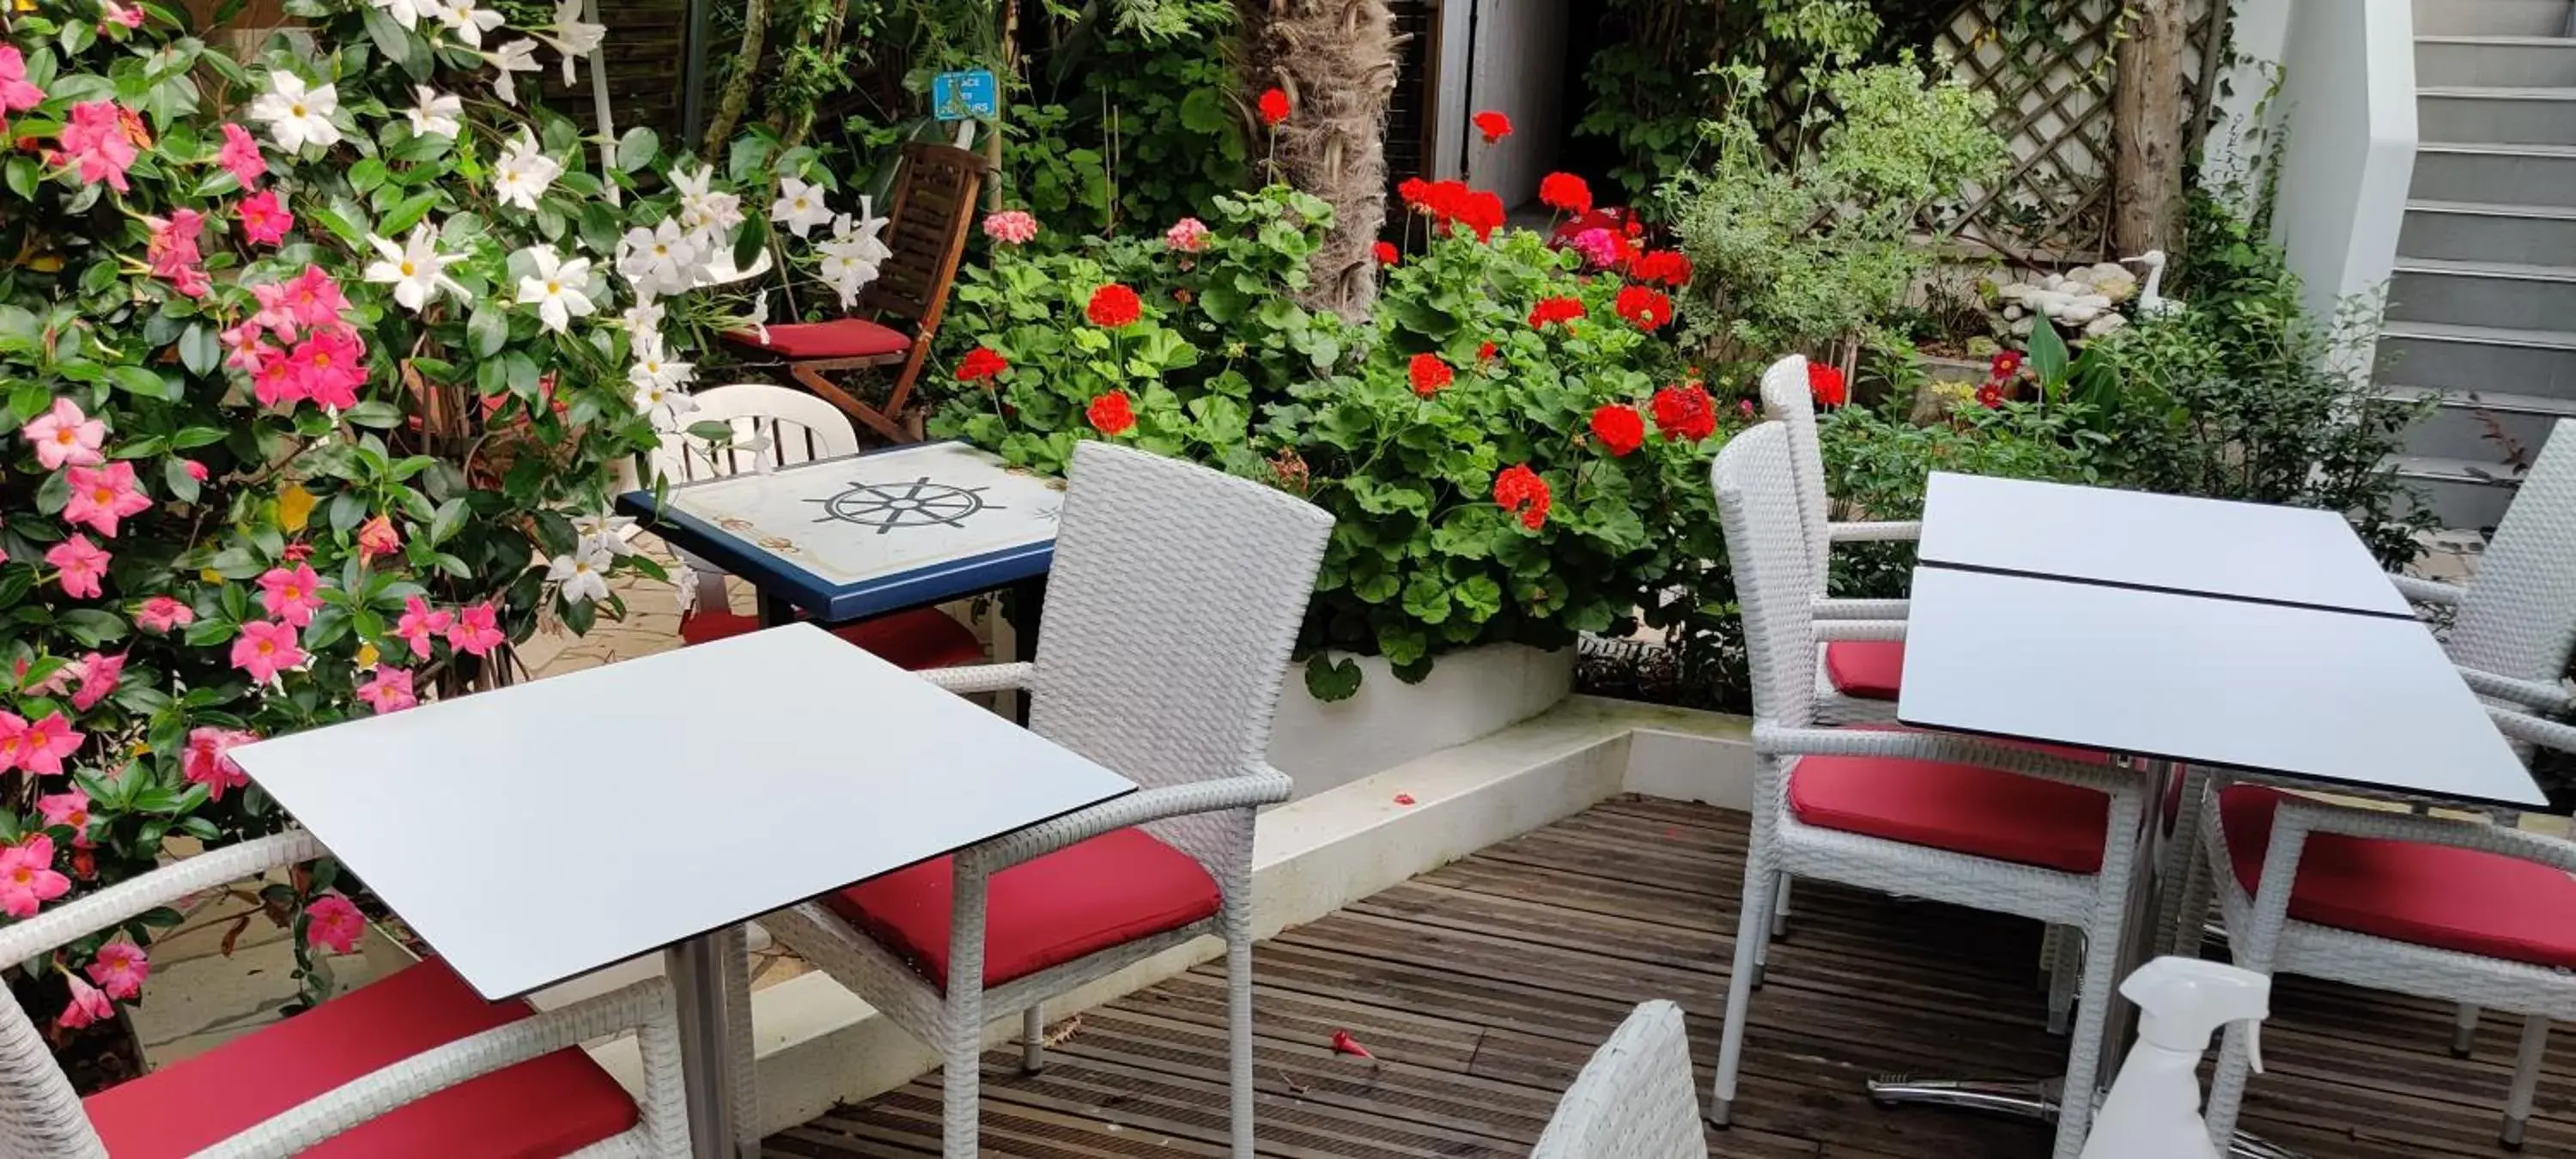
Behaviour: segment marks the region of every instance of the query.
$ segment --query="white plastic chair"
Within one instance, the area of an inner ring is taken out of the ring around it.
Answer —
[[[441,1018],[421,1011],[496,1013],[435,960],[415,965],[300,1015],[83,1100],[52,1057],[42,1036],[15,1000],[0,1000],[0,1154],[27,1159],[95,1159],[115,1145],[115,1159],[152,1159],[159,1155],[284,1156],[312,1149],[412,1103],[438,1123],[445,1145],[480,1154],[515,1154],[553,1145],[584,1157],[686,1155],[689,1146],[675,1013],[667,980],[657,977],[547,1013],[531,1015],[523,1002],[494,1028],[451,1038],[421,1027],[421,1050],[407,1058],[380,1047],[386,1024]],[[194,856],[0,929],[0,962],[23,963],[195,894],[324,855],[310,835],[296,830]],[[351,1065],[334,1088],[301,1090],[291,1108],[262,1117],[260,1092],[281,1086],[316,1087],[310,1072],[285,1076],[256,1060],[277,1042],[301,1038],[338,1054],[399,1058],[381,1067]],[[645,1097],[631,1105],[636,1124],[566,1139],[564,1121],[586,1114],[624,1116],[629,1097],[579,1049],[583,1041],[638,1027]],[[446,1093],[484,1075],[514,1085],[515,1116],[492,1114],[491,1091]],[[379,1134],[370,1141],[343,1139],[334,1154],[410,1154]],[[208,1105],[240,1108],[240,1123],[208,1123]]]
[[[988,1010],[1023,1011],[1024,1065],[1042,1064],[1043,1002],[1194,937],[1214,933],[1226,940],[1230,1006],[1232,1154],[1252,1156],[1251,859],[1256,807],[1287,799],[1294,785],[1264,763],[1273,711],[1333,521],[1322,510],[1268,487],[1132,449],[1087,441],[1075,451],[1035,662],[927,671],[921,676],[957,693],[1026,689],[1030,729],[1140,783],[1142,791],[761,919],[773,936],[944,1055],[944,1153],[959,1159],[978,1154],[978,1057]],[[1050,914],[1084,918],[1041,931]]]
[[[1757,775],[1742,906],[1710,1119],[1723,1126],[1731,1116],[1754,977],[1775,898],[1775,874],[1788,873],[2020,916],[2083,931],[2087,949],[2065,1084],[2070,1091],[2092,1091],[2099,1068],[2099,1042],[2130,877],[2139,870],[2137,836],[2146,805],[2144,779],[2122,769],[2066,758],[2036,747],[1882,727],[1819,727],[1813,673],[1820,639],[1902,637],[1902,623],[1815,622],[1811,558],[1802,532],[1789,432],[1783,423],[1764,423],[1734,437],[1711,469],[1743,615],[1753,681]],[[2093,1111],[2088,1099],[2071,1099],[2060,1116],[2055,1154],[2075,1159]],[[1975,832],[1923,813],[1923,802],[1973,796],[1991,807],[1971,811]],[[1937,844],[1869,835],[1871,829],[1920,831],[1926,823],[1942,827]],[[2004,845],[2052,850],[2050,863],[2007,859],[1992,851]]]
[[[1682,1008],[1672,1002],[1660,1000],[1640,1004],[1592,1057],[1562,1099],[1532,1154],[1532,1159],[1704,1159],[1707,1154]]]

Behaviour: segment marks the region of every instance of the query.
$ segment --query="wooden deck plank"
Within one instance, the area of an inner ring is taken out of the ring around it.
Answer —
[[[1260,945],[1255,952],[1256,1085],[1261,1154],[1287,1159],[1351,1156],[1524,1156],[1566,1084],[1635,1001],[1670,997],[1688,1012],[1698,1081],[1712,1070],[1742,882],[1744,816],[1672,801],[1628,797],[1480,852]],[[1769,979],[1751,1007],[1736,1128],[1708,1133],[1712,1155],[1758,1159],[2021,1159],[2046,1153],[2044,1125],[1921,1108],[1876,1109],[1861,1080],[1885,1072],[1991,1075],[2042,1074],[2061,1068],[2067,1043],[2044,1032],[2037,966],[2038,931],[2030,922],[1802,882],[1791,937],[1773,946]],[[2265,1034],[2269,1072],[2250,1086],[2245,1125],[2317,1159],[2502,1159],[2495,1141],[2518,1022],[2490,1015],[2472,1060],[2450,1058],[2448,1005],[2292,978],[2282,980]],[[1226,1152],[1224,974],[1213,964],[1085,1015],[1039,1075],[1021,1075],[1015,1050],[983,1059],[983,1153],[1049,1159],[1222,1155]],[[941,1103],[936,1075],[770,1138],[766,1154],[799,1159],[937,1155]],[[2576,1029],[2554,1038],[2525,1155],[2576,1154]],[[1333,1032],[1346,1029],[1380,1056],[1375,1063],[1332,1052]]]

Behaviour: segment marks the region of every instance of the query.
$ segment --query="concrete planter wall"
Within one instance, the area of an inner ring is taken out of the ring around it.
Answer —
[[[1319,702],[1305,690],[1303,664],[1291,665],[1274,725],[1269,762],[1295,779],[1301,799],[1440,750],[1491,734],[1539,714],[1561,702],[1571,691],[1575,654],[1571,648],[1547,652],[1517,644],[1494,644],[1438,657],[1430,675],[1418,685],[1396,679],[1383,657],[1356,658],[1364,674],[1360,692],[1345,701]]]

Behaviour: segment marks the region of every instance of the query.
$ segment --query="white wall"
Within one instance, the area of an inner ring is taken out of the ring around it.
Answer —
[[[2414,161],[2417,135],[2410,0],[2296,0],[2281,46],[2280,131],[2286,133],[2273,216],[2275,238],[2285,246],[2290,269],[2305,281],[2308,308],[2318,317],[2331,318],[2338,299],[2372,290],[2387,281],[2394,263]],[[2259,14],[2288,0],[2247,0],[2243,12]]]
[[[1556,163],[1555,148],[1573,104],[1562,91],[1568,16],[1565,0],[1475,0],[1464,114],[1493,110],[1505,113],[1516,127],[1513,135],[1490,147],[1471,128],[1461,130],[1467,180],[1476,187],[1497,192],[1507,207],[1517,207],[1535,198],[1539,181]],[[1448,5],[1450,19],[1471,6],[1465,2]]]

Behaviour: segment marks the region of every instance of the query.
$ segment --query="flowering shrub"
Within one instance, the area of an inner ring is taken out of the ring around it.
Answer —
[[[300,27],[239,62],[206,48],[174,5],[17,4],[0,39],[0,140],[0,249],[14,256],[0,278],[0,660],[0,910],[11,918],[150,869],[176,834],[218,844],[286,824],[226,753],[236,745],[506,677],[507,645],[554,616],[578,630],[619,608],[605,577],[654,565],[631,554],[606,514],[613,469],[685,416],[691,329],[715,315],[683,298],[718,257],[748,256],[766,232],[737,238],[741,202],[704,167],[680,162],[645,196],[661,158],[652,133],[638,129],[594,156],[571,121],[518,105],[517,75],[589,51],[602,34],[569,4],[523,35],[471,0],[288,0]],[[67,978],[66,1027],[88,1023],[137,991],[153,931],[179,920],[162,909],[26,969]],[[303,924],[304,942],[345,951],[361,922],[327,860],[263,895],[274,916]],[[789,158],[778,217],[801,235],[830,217]],[[868,260],[872,236],[844,225],[824,247]]]

